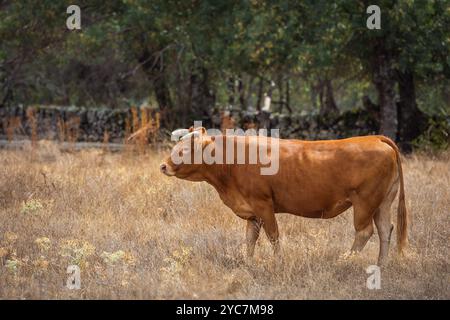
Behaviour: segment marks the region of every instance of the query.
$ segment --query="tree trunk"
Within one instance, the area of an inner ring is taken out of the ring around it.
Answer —
[[[408,70],[404,72],[397,71],[397,76],[399,88],[399,92],[400,100],[398,104],[398,130],[399,144],[403,151],[408,152],[412,151],[411,141],[418,137],[426,128],[427,118],[425,114],[417,107],[414,78],[413,73]]]
[[[251,76],[248,83],[248,88],[246,91],[245,97],[245,101],[246,109],[244,110],[248,110],[252,104],[251,98],[253,90],[254,84],[254,78],[255,77]]]
[[[241,110],[245,110],[245,91],[242,76],[239,76],[238,84],[238,88],[239,100],[240,108]]]
[[[176,70],[175,76],[176,80],[175,87],[176,85],[176,93],[175,110],[181,115],[179,120],[180,121],[176,123],[176,127],[185,127],[190,125],[188,118],[190,110],[189,111],[190,105],[189,88],[190,84],[189,82],[189,78],[185,77],[181,71],[181,67],[178,63]]]
[[[230,77],[229,76],[227,85],[228,89],[228,103],[229,107],[234,107],[235,101],[235,82],[234,77]]]
[[[215,98],[214,94],[210,91],[209,87],[209,83],[208,70],[204,67],[197,67],[192,71],[190,80],[191,86],[191,108],[193,112],[194,120],[210,121],[211,117],[211,112],[214,106],[215,102]],[[211,126],[211,123],[204,123],[205,126]]]
[[[138,60],[147,76],[148,79],[152,82],[155,95],[157,101],[159,106],[160,110],[173,110],[173,104],[170,95],[169,89],[167,85],[165,74],[165,68],[160,57],[156,57],[152,58],[152,55],[148,49],[149,48],[143,48],[142,53],[138,56]]]
[[[290,115],[291,113],[292,115],[292,110],[290,104],[290,85],[289,78],[287,78],[286,81],[286,107]]]
[[[324,83],[320,78],[319,81],[316,87],[318,91],[319,99],[319,105],[320,109],[319,112],[325,109],[324,102]]]
[[[321,116],[338,113],[338,109],[335,100],[331,80],[326,78],[322,83],[321,90],[321,108],[320,112]]]
[[[259,81],[258,90],[258,100],[257,98],[256,108],[258,112],[261,111],[261,105],[263,97],[264,79],[260,77]]]
[[[310,95],[311,103],[313,110],[316,110],[317,108],[317,94],[318,96],[317,86],[312,82],[310,85]]]
[[[373,81],[378,93],[378,97],[381,113],[380,133],[396,141],[397,131],[397,109],[395,101],[395,73],[393,67],[392,58],[385,46],[383,39],[377,43],[374,48],[374,58],[372,63],[373,73]]]
[[[326,79],[325,83],[326,93],[326,99],[325,106],[326,104],[326,109],[331,112],[338,112],[338,109],[335,101],[333,87],[332,88],[332,83],[330,79]]]
[[[156,98],[160,109],[162,110],[169,109],[167,110],[172,110],[173,106],[172,101],[170,95],[169,89],[166,82],[165,75],[166,74],[162,73],[154,80],[153,86],[154,84],[154,89]]]
[[[283,108],[285,104],[285,99],[284,95],[285,93],[283,87],[283,81],[281,73],[280,72],[277,78],[277,84],[279,95],[279,108],[278,112],[281,114],[283,110]]]

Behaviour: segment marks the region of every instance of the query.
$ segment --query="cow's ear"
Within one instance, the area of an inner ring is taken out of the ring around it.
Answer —
[[[205,128],[203,127],[201,127],[197,129],[202,135],[206,135],[206,133],[207,133]]]
[[[190,131],[188,132],[193,132],[194,131],[194,127],[192,125],[188,130]]]
[[[205,148],[212,143],[214,143],[216,137],[214,136],[208,136],[204,137],[200,136],[202,138],[198,139],[198,146],[204,149]]]
[[[202,140],[201,135],[196,135],[192,141],[192,145],[194,149],[195,152],[202,150],[203,146],[205,143],[205,139],[203,139]]]

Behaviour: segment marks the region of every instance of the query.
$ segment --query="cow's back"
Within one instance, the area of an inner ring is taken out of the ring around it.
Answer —
[[[375,184],[389,184],[383,180],[391,180],[396,173],[396,160],[394,150],[386,144],[381,141],[378,135],[337,140],[319,141],[280,140],[280,161],[278,174],[264,177],[270,184],[273,196],[274,207],[276,212],[286,212],[300,215],[316,217],[337,205],[341,205],[343,209],[352,205],[348,202],[350,192],[357,192],[368,183]]]

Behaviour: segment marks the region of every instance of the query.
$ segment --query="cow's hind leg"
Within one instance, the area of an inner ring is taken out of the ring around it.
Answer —
[[[359,252],[363,249],[370,238],[373,234],[373,223],[371,218],[370,220],[367,224],[363,225],[358,225],[358,227],[355,226],[355,239],[352,246],[351,251],[351,252],[355,253]]]
[[[374,216],[374,221],[377,228],[378,233],[379,237],[380,245],[378,260],[378,265],[382,265],[385,261],[388,256],[389,248],[390,241],[393,228],[393,225],[391,221],[391,214],[390,209],[393,202],[396,196],[398,188],[398,182],[393,184],[388,194],[379,207]]]
[[[355,253],[361,251],[365,246],[368,241],[372,235],[374,230],[373,225],[373,217],[375,210],[368,204],[360,200],[358,196],[354,196],[352,200],[354,212],[355,239],[350,252]]]
[[[259,236],[262,221],[261,219],[256,217],[252,217],[252,218],[247,219],[246,234],[247,255],[248,257],[252,257],[253,256],[256,242]]]

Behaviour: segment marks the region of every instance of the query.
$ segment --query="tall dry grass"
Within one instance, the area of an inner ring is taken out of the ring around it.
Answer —
[[[158,167],[162,154],[107,153],[99,149],[74,153],[61,153],[53,143],[40,142],[36,152],[0,150],[0,298],[52,299],[56,298],[157,299],[171,298],[328,299],[400,299],[407,298],[450,299],[449,233],[450,227],[450,166],[448,156],[434,159],[417,155],[407,158],[404,163],[407,204],[411,212],[410,249],[405,259],[398,259],[393,253],[389,264],[382,271],[381,290],[366,289],[366,267],[377,262],[378,240],[375,234],[361,254],[348,260],[341,259],[340,255],[349,249],[353,240],[352,210],[330,220],[315,220],[286,215],[278,215],[283,251],[283,261],[273,261],[271,247],[263,233],[259,239],[254,260],[245,260],[244,241],[245,223],[224,206],[213,189],[205,183],[191,183],[160,175]],[[67,268],[71,263],[81,266],[81,290],[66,289]],[[391,253],[396,251],[393,243]]]

